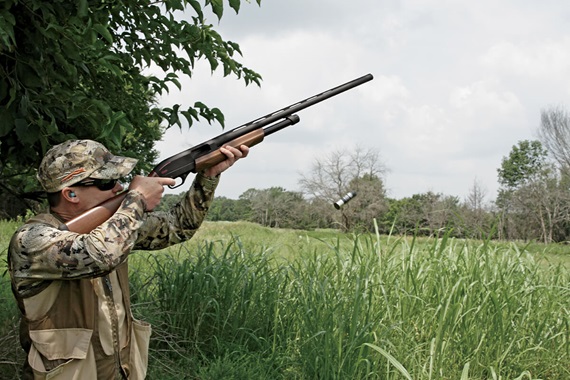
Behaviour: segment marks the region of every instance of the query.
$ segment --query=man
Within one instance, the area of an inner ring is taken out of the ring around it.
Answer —
[[[191,187],[181,202],[167,212],[151,212],[160,202],[165,185],[175,185],[175,180],[168,178],[135,176],[118,210],[108,219],[89,233],[80,234],[66,230],[65,223],[124,190],[118,180],[131,172],[138,160],[113,155],[100,143],[89,140],[71,140],[54,147],[46,153],[39,168],[37,178],[48,195],[49,213],[37,215],[16,231],[10,242],[8,259],[13,291],[22,315],[20,334],[22,346],[28,355],[24,368],[24,379],[143,379],[146,375],[150,325],[133,319],[130,309],[127,258],[132,249],[159,249],[190,239],[200,226],[212,201],[220,174],[249,153],[248,147],[243,145],[238,149],[227,146],[220,149],[227,159],[197,174]]]

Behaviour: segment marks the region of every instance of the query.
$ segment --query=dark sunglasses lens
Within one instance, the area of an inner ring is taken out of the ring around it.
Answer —
[[[104,180],[99,179],[94,181],[94,185],[98,187],[99,190],[105,191],[113,189],[116,185],[118,181],[117,179],[102,179]]]
[[[83,181],[76,184],[75,186],[96,186],[99,190],[103,191],[107,191],[113,189],[119,181],[118,179],[93,179],[89,178],[89,179]]]

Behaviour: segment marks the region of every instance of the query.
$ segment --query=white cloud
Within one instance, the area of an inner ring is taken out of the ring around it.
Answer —
[[[487,81],[478,81],[470,85],[457,88],[452,91],[450,98],[450,104],[465,115],[467,117],[487,115],[494,115],[494,118],[514,117],[522,112],[522,106],[519,100],[515,94],[507,90],[502,89],[495,83]],[[478,123],[478,126],[493,127],[493,124]]]
[[[392,1],[360,0],[350,3],[343,0],[302,0],[267,1],[259,7],[244,3],[239,16],[226,15],[217,27],[224,38],[239,42],[244,54],[243,63],[263,75],[262,88],[244,86],[242,82],[210,73],[207,67],[199,66],[192,80],[183,79],[183,92],[176,91],[162,99],[163,104],[181,103],[188,106],[198,99],[222,109],[226,116],[228,129],[364,74],[373,73],[375,80],[301,112],[301,123],[273,136],[252,150],[251,156],[225,173],[217,194],[236,198],[246,189],[279,186],[296,191],[300,171],[306,170],[315,158],[337,148],[357,145],[378,148],[390,171],[385,178],[391,196],[398,198],[431,190],[464,197],[476,177],[492,197],[497,187],[496,170],[501,160],[519,140],[533,138],[542,108],[552,104],[567,106],[570,93],[570,35],[566,27],[570,9],[563,1],[546,0],[539,2],[524,0],[491,1],[423,0]],[[159,147],[164,157],[188,146],[190,142],[196,144],[221,132],[218,126],[197,125],[187,132],[170,131]]]
[[[542,39],[537,41],[527,42],[500,41],[493,45],[489,49],[481,58],[481,63],[488,68],[503,72],[509,75],[516,75],[521,77],[540,78],[551,78],[563,76],[568,76],[570,73],[570,38],[563,36],[560,40]]]

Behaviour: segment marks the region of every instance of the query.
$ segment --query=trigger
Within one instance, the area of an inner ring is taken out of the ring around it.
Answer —
[[[184,184],[185,180],[187,176],[187,174],[185,174],[175,178],[176,182],[174,185],[169,185],[167,186],[171,189],[174,189],[179,187]]]

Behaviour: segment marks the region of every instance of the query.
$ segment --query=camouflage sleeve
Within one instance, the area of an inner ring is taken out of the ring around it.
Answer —
[[[192,185],[179,204],[175,205],[172,209],[167,212],[154,212],[146,214],[144,222],[139,231],[139,236],[136,244],[135,249],[148,250],[161,249],[174,244],[180,243],[189,239],[194,235],[202,223],[212,202],[214,197],[214,193],[219,181],[219,176],[213,177],[207,177],[201,174],[197,174]]]
[[[9,250],[9,263],[12,274],[18,284],[18,290],[24,293],[27,287],[31,288],[40,281],[55,279],[71,279],[100,276],[112,270],[123,262],[134,245],[137,237],[137,231],[143,223],[144,204],[141,194],[135,191],[130,191],[116,213],[108,220],[88,234],[78,234],[73,232],[57,229],[58,221],[51,215],[43,215],[47,218],[36,218],[19,228],[11,239]]]

